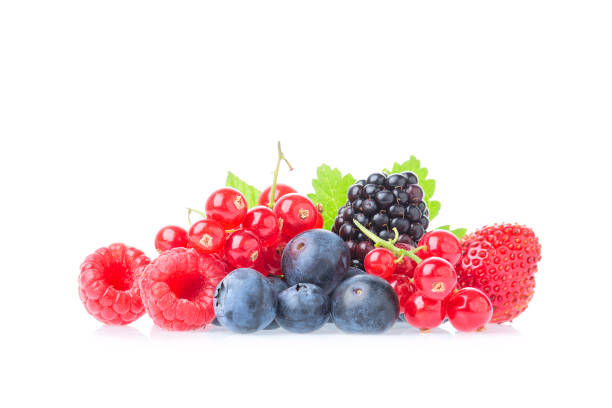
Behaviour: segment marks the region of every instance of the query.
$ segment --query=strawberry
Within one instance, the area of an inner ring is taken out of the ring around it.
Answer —
[[[474,287],[480,289],[488,295],[493,305],[493,316],[490,323],[500,323],[511,321],[523,312],[534,295],[535,280],[534,275],[537,270],[537,264],[541,257],[541,246],[537,238],[532,230],[524,226],[516,224],[498,224],[482,228],[471,234],[465,236],[462,240],[462,257],[457,267],[458,282],[460,287]]]

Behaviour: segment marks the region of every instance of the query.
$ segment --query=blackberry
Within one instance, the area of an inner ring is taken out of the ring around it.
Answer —
[[[389,175],[382,173],[373,173],[366,178],[358,181],[347,190],[347,202],[339,209],[332,231],[339,235],[345,242],[350,252],[352,266],[363,268],[363,261],[368,252],[374,248],[372,242],[354,225],[353,220],[357,221],[379,237],[386,240],[395,238],[394,227],[399,233],[398,241],[415,247],[429,226],[429,212],[424,200],[424,191],[418,184],[418,177],[413,172],[403,172]]]

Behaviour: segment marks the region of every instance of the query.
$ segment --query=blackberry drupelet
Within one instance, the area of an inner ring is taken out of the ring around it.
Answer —
[[[429,225],[429,212],[424,201],[424,191],[418,184],[418,177],[412,171],[388,175],[383,173],[373,173],[364,180],[359,180],[347,190],[348,201],[338,211],[332,231],[337,234],[346,242],[351,254],[351,266],[363,268],[363,261],[367,253],[374,248],[370,240],[354,225],[353,220],[356,220],[384,240],[394,239],[395,235],[393,228],[397,229],[399,236],[397,241],[414,246],[425,233]]]

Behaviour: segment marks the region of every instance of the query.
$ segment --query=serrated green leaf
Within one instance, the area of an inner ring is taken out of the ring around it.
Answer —
[[[261,191],[251,185],[248,184],[230,171],[229,171],[227,175],[226,182],[226,186],[234,188],[238,190],[244,195],[247,202],[249,209],[258,205],[259,196],[261,195]]]
[[[446,225],[438,227],[435,229],[445,230],[450,232],[457,236],[458,239],[460,239],[466,234],[467,230],[466,228],[459,228],[451,230],[449,225]]]
[[[346,196],[348,188],[355,183],[354,177],[350,174],[342,175],[339,169],[332,169],[329,165],[323,164],[317,168],[317,178],[313,179],[312,183],[315,193],[307,195],[316,204],[321,204],[323,207],[324,228],[328,230],[332,228],[335,217],[339,208],[346,203]]]
[[[432,197],[434,193],[436,185],[435,180],[427,178],[428,174],[428,169],[424,167],[421,167],[421,163],[415,156],[411,156],[410,159],[401,164],[396,162],[392,165],[392,170],[385,169],[384,171],[388,173],[398,173],[406,171],[412,171],[419,177],[419,185],[424,189],[424,200],[429,210],[429,219],[432,220],[438,215],[441,205],[439,201],[433,201]]]

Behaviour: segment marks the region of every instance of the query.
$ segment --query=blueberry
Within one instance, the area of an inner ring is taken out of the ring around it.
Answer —
[[[274,292],[278,299],[278,294],[289,287],[283,279],[275,276],[268,276],[267,278],[268,282],[272,285]],[[267,326],[266,326],[264,330],[272,330],[277,329],[281,326],[274,320]]]
[[[216,317],[215,317],[211,323],[213,324],[211,325],[217,326],[221,326],[221,325]]]
[[[399,316],[399,304],[397,296],[390,284],[383,279],[373,275],[366,274],[355,276],[344,281],[338,286],[331,298],[331,308],[334,321],[338,328],[348,333],[380,333],[388,329],[395,323]]]
[[[239,268],[228,274],[218,285],[215,291],[213,302],[215,313],[219,323],[231,330],[240,333],[250,333],[265,328],[275,319],[277,299],[273,286],[261,273],[249,268]]]
[[[287,245],[283,253],[281,263],[286,282],[291,286],[301,283],[311,283],[320,287],[325,294],[330,294],[343,279],[347,271],[350,260],[350,253],[342,239],[332,232],[320,229],[314,229],[303,232],[292,239]]]
[[[286,330],[297,333],[306,333],[314,331],[323,326],[329,317],[329,298],[318,286],[308,283],[299,283],[281,292],[278,297],[276,321]]]
[[[367,273],[363,270],[355,267],[350,266],[352,267],[349,267],[345,276],[345,280],[350,278],[354,276],[366,274]]]

